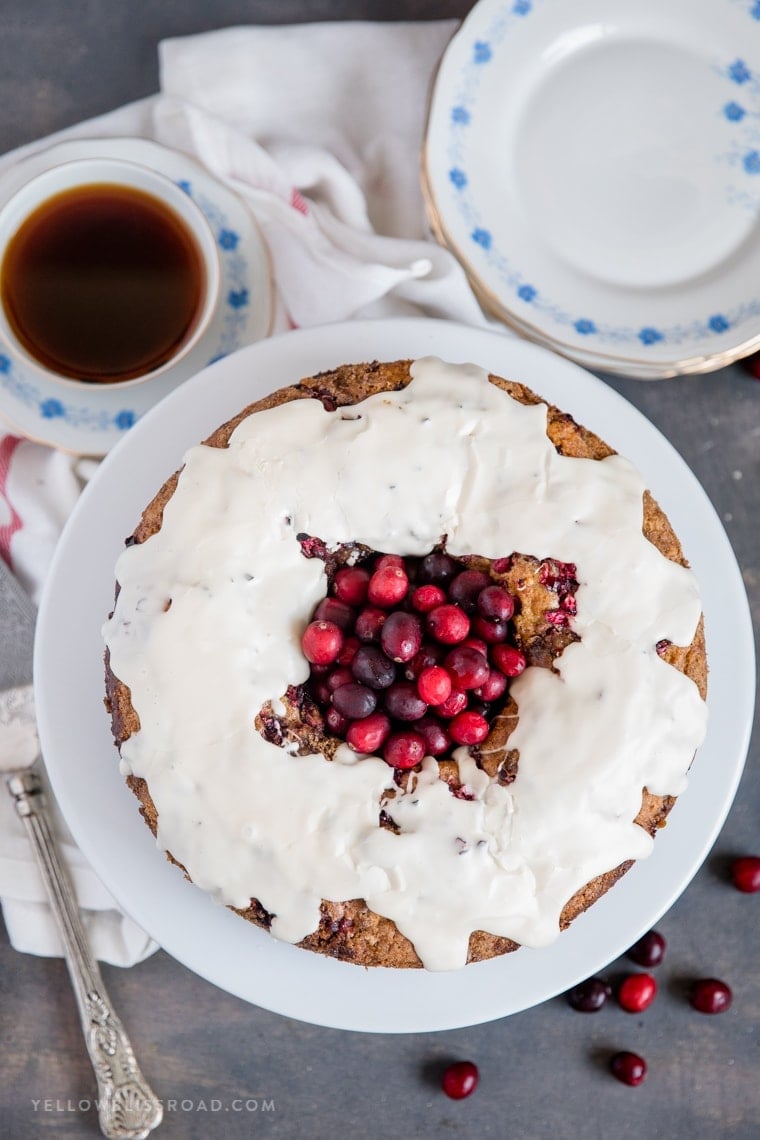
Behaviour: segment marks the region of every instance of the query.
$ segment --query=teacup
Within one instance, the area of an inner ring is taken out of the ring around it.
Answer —
[[[0,210],[0,338],[30,369],[65,384],[136,385],[166,372],[189,354],[207,331],[219,301],[220,261],[214,236],[203,212],[180,186],[148,167],[120,159],[94,158],[69,161],[42,173],[22,186]]]

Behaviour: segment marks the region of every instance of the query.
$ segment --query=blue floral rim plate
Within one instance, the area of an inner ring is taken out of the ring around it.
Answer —
[[[6,169],[0,177],[0,205],[27,180],[60,163],[90,157],[122,158],[147,166],[174,180],[196,203],[211,226],[219,250],[221,271],[221,303],[208,329],[196,347],[172,369],[142,385],[120,387],[68,385],[45,379],[7,348],[0,348],[0,414],[12,429],[43,443],[74,453],[98,457],[107,453],[151,406],[179,384],[214,361],[271,333],[274,309],[273,281],[268,251],[251,214],[239,198],[188,157],[145,138],[90,138],[51,146]]]
[[[642,377],[712,370],[760,347],[760,0],[580,0],[480,0],[447,46],[433,86],[423,157],[423,188],[433,231],[463,263],[482,305],[522,332],[587,364]]]

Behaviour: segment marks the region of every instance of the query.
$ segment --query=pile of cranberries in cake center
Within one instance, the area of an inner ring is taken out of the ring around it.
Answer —
[[[444,551],[439,549],[419,559],[384,553],[358,565],[344,566],[333,575],[329,595],[318,604],[302,636],[302,650],[311,667],[307,689],[322,711],[326,727],[358,753],[380,755],[395,769],[411,769],[427,755],[443,758],[459,745],[479,745],[487,738],[492,718],[505,701],[509,680],[523,672],[527,659],[514,642],[515,599],[489,572],[468,567]],[[509,559],[491,563],[497,574]]]

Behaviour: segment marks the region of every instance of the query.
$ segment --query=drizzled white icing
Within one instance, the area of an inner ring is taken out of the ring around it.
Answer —
[[[192,448],[157,535],[124,551],[115,570],[121,588],[113,616],[103,629],[114,673],[129,686],[142,728],[122,746],[122,770],[145,778],[159,814],[158,844],[183,863],[194,882],[224,903],[245,908],[253,895],[274,915],[272,934],[296,942],[319,926],[319,901],[364,898],[372,910],[394,920],[429,969],[463,966],[470,932],[479,928],[533,947],[555,940],[561,908],[592,877],[649,853],[653,840],[634,821],[643,789],[677,796],[705,729],[706,709],[693,683],[657,656],[656,642],[691,643],[701,607],[693,575],[663,557],[642,534],[642,479],[619,455],[596,461],[559,456],[546,434],[546,405],[523,406],[490,383],[482,370],[427,358],[413,364],[411,385],[329,414],[318,400],[303,398],[249,417],[235,429],[227,449]],[[358,758],[343,744],[333,764],[318,755],[297,757],[263,739],[252,726],[257,711],[309,676],[299,637],[327,586],[323,563],[303,557],[296,534],[315,534],[329,544],[356,541],[385,552],[423,556],[446,534],[450,553],[498,558],[515,551],[576,563],[579,586],[573,627],[582,639],[566,648],[553,671],[531,668],[511,685],[520,719],[509,745],[520,750],[519,775],[506,789],[479,770],[465,748],[457,751],[460,776],[475,798],[455,799],[429,757],[391,804],[400,835],[377,826],[393,773],[379,757]]]

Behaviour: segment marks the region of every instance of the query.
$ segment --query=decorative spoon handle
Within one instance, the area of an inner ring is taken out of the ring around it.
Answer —
[[[162,1121],[162,1105],[142,1075],[122,1023],[112,1008],[96,961],[89,947],[70,882],[61,862],[45,811],[39,777],[32,771],[22,771],[9,776],[7,782],[18,812],[24,822],[48,891],[54,915],[63,942],[66,960],[76,997],[86,1044],[97,1080],[99,1120],[102,1133],[112,1140],[143,1140]]]

